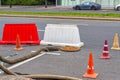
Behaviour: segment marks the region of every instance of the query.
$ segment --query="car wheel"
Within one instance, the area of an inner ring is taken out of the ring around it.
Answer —
[[[116,10],[120,11],[120,6],[116,8],[118,9]]]
[[[96,8],[97,7],[93,6],[92,5],[91,10],[96,10]]]
[[[76,10],[80,10],[80,7],[78,6],[76,6]]]

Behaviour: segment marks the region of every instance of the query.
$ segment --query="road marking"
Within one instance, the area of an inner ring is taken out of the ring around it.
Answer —
[[[88,24],[78,24],[76,25],[88,26]]]
[[[47,52],[40,52],[42,53],[36,56],[26,60],[15,64],[12,66],[8,67],[9,70],[15,68],[28,62],[33,60],[46,54],[59,55],[61,54],[59,53]],[[0,71],[0,74],[5,73],[2,71]],[[35,51],[30,51],[33,52],[37,52]]]
[[[60,53],[48,52],[40,52],[43,53],[54,55],[62,55]],[[30,51],[33,52],[37,52],[35,51]]]
[[[75,25],[79,25],[88,26],[88,24],[84,23],[75,24],[69,23],[62,23],[60,24],[64,24]]]
[[[56,53],[50,52],[41,52],[44,53],[54,55],[62,55],[60,53]]]
[[[43,53],[41,54],[40,54],[36,56],[26,60],[15,64],[15,65],[8,67],[8,69],[12,69],[17,67],[21,65],[30,61],[37,58],[46,54],[47,53]]]
[[[33,53],[37,51],[31,51]]]
[[[8,69],[12,69],[17,67],[28,62],[33,60],[37,58],[46,54],[59,55],[61,54],[59,53],[47,52],[40,52],[43,53],[36,56],[26,60],[15,64],[12,66],[8,67]],[[37,52],[35,51],[30,51],[33,52]]]

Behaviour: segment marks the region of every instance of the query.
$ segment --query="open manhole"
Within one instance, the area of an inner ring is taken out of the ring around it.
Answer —
[[[46,79],[33,79],[33,80],[65,80],[65,79],[48,79],[47,77]],[[67,79],[66,80],[67,80]]]
[[[66,46],[59,49],[62,51],[73,52],[81,50],[80,49],[80,47],[68,46]]]

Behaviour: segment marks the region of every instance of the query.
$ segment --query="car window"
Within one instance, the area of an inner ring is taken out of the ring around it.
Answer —
[[[85,5],[89,5],[89,3],[87,1],[86,3],[82,3]]]

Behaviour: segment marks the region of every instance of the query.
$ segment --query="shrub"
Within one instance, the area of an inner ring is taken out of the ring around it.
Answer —
[[[43,1],[45,0],[2,0],[2,4],[5,5],[9,5],[10,3],[10,1],[12,1],[12,4],[15,5],[44,5],[45,2]]]

